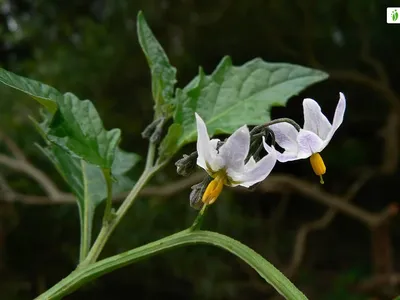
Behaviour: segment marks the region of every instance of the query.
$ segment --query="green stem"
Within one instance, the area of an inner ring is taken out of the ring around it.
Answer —
[[[148,152],[147,156],[145,169],[133,188],[122,204],[117,211],[114,217],[107,223],[103,225],[98,236],[86,258],[78,267],[80,269],[85,267],[95,262],[103,249],[107,241],[114,230],[124,216],[132,205],[143,187],[154,174],[154,173],[160,169],[163,165],[161,165],[154,167],[153,165],[155,154],[156,144],[150,143]]]
[[[87,224],[91,221],[88,217],[83,220],[80,221],[84,223],[79,227],[81,227],[80,238],[80,244],[79,261],[82,262],[86,257],[88,253],[90,248],[91,236],[91,228],[90,224]]]
[[[200,230],[200,226],[201,227],[205,212],[207,211],[208,206],[207,204],[203,204],[203,206],[199,213],[198,214],[191,227],[190,226],[190,230],[194,231],[195,230]]]
[[[80,215],[85,216],[80,218],[81,222],[80,243],[80,250],[79,261],[82,262],[87,256],[90,248],[92,232],[92,223],[93,219],[89,209],[89,205],[83,205],[78,208],[83,211],[80,211]],[[87,182],[88,178],[85,176],[83,176],[84,196],[85,197],[84,202],[89,203],[87,187],[89,186]],[[82,173],[85,174],[86,172],[87,165],[85,161],[81,160]]]
[[[111,170],[109,169],[102,169],[103,175],[106,182],[107,188],[107,192],[106,205],[103,218],[103,224],[106,224],[111,221],[112,200],[112,185]]]
[[[193,232],[189,229],[177,233],[159,240],[126,252],[113,256],[90,265],[83,269],[79,269],[73,272],[50,289],[35,299],[38,300],[48,300],[59,299],[73,292],[86,283],[114,270],[159,253],[181,246],[196,244],[209,244],[226,250],[242,259],[254,269],[284,297],[289,300],[307,300],[306,296],[300,291],[278,270],[261,256],[253,250],[245,245],[227,236],[214,232],[197,230]]]

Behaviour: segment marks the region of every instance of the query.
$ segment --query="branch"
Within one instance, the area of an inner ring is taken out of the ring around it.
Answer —
[[[258,190],[262,192],[275,192],[282,193],[282,191],[287,192],[291,190],[301,194],[313,200],[325,205],[362,222],[371,227],[377,226],[389,217],[396,213],[396,207],[390,205],[380,213],[372,213],[351,204],[345,202],[342,197],[327,193],[318,186],[301,179],[288,175],[270,175],[264,182],[259,185]],[[203,172],[198,172],[188,177],[169,183],[159,186],[149,186],[143,189],[140,196],[152,196],[169,197],[187,189],[194,184],[200,182],[203,176]],[[73,203],[75,198],[72,194],[67,194],[63,193],[62,195],[58,194],[57,203],[53,203],[48,197],[16,194],[19,201],[31,204],[50,204]],[[119,201],[125,198],[126,192],[112,198],[115,201]],[[249,192],[244,188],[237,188],[236,191]],[[1,154],[0,156],[0,164],[1,162]]]
[[[4,200],[10,202],[14,201],[16,195],[12,188],[10,187],[4,177],[0,174],[0,190],[2,193]]]
[[[294,276],[298,269],[304,257],[306,250],[306,244],[308,235],[313,231],[321,230],[329,226],[334,219],[338,211],[330,207],[323,215],[322,217],[314,221],[305,224],[297,231],[294,247],[291,262],[285,273],[290,277]],[[351,186],[343,199],[344,202],[350,202],[355,196],[358,192],[372,176],[374,174],[371,172],[365,172],[363,176],[362,176]]]
[[[185,178],[169,183],[160,186],[156,185],[146,187],[140,192],[140,196],[149,196],[162,197],[165,199],[174,195],[186,189],[189,191],[190,186],[199,182],[204,178],[204,172],[198,172],[189,177]],[[53,201],[53,199],[46,196],[41,196],[21,194],[16,193],[13,201],[18,201],[27,204],[36,205],[69,204],[75,203],[76,199],[74,195],[70,193],[64,193],[60,192],[57,198],[57,201]],[[127,197],[127,193],[122,193],[113,197],[113,201],[117,202],[121,201]]]
[[[6,145],[15,158],[22,161],[26,161],[26,158],[23,152],[13,140],[2,132],[0,130],[0,140],[3,140]]]
[[[389,285],[393,287],[395,286],[399,286],[400,284],[400,274],[398,273],[393,273],[389,274],[381,274],[373,276],[367,279],[362,281],[361,283],[357,285],[356,289],[363,292],[370,292],[373,290],[380,289],[384,286]]]
[[[303,259],[304,255],[306,251],[306,244],[308,235],[313,231],[321,230],[326,228],[333,220],[336,215],[337,211],[335,209],[329,208],[323,215],[322,217],[316,220],[302,225],[300,229],[297,232],[293,249],[292,257],[291,262],[289,266],[286,270],[285,273],[289,278],[294,276],[298,269]]]
[[[43,189],[51,200],[57,200],[63,196],[63,193],[59,191],[57,187],[47,175],[43,172],[35,167],[27,161],[23,160],[14,159],[0,153],[0,163],[10,168],[23,173],[27,175],[37,182]]]
[[[382,211],[378,213],[372,213],[344,201],[343,198],[326,192],[316,185],[289,175],[271,175],[259,186],[259,190],[265,192],[279,192],[292,190],[305,196],[310,199],[335,209],[342,213],[360,221],[370,227],[375,227],[397,212],[394,206],[390,205]]]

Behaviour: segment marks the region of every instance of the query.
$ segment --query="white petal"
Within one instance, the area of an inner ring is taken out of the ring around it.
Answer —
[[[304,124],[303,129],[310,131],[316,134],[323,140],[325,140],[332,127],[332,126],[324,114],[322,114],[321,109],[317,102],[309,98],[303,99]]]
[[[296,160],[301,159],[298,156],[298,152],[293,152],[285,151],[282,153],[281,153],[277,151],[277,160],[282,163]]]
[[[216,142],[212,142],[210,141],[206,126],[204,122],[200,116],[195,112],[198,136],[197,141],[197,150],[198,154],[197,163],[199,166],[207,171],[207,165],[215,171],[219,168],[220,163],[217,157],[217,152],[214,146],[214,143],[216,146]]]
[[[275,165],[276,161],[276,156],[275,152],[271,152],[271,153],[265,156],[259,161],[255,163],[254,159],[249,161],[246,165],[243,172],[238,174],[232,178],[235,181],[241,182],[238,184],[245,187],[249,187],[255,184],[264,180],[270,173]]]
[[[229,169],[236,170],[240,170],[244,165],[244,161],[248,154],[250,145],[250,136],[248,128],[246,124],[235,131],[227,140],[221,147],[219,150],[219,154],[223,159],[228,171]]]
[[[306,158],[310,156],[314,153],[318,153],[322,150],[323,142],[319,136],[312,132],[307,130],[301,129],[298,136],[297,140],[299,146],[298,159],[301,159]]]
[[[276,157],[279,162],[284,162],[296,160],[298,159],[297,152],[298,154],[298,150],[297,137],[298,133],[296,129],[291,125],[290,126],[294,128],[295,132],[292,131],[287,137],[289,137],[290,141],[285,140],[284,143],[288,143],[289,147],[282,147],[282,143],[278,143],[281,147],[285,149],[286,150],[282,153],[278,151],[273,147],[265,143],[265,139],[263,139],[264,147],[265,149],[268,153],[275,152]],[[290,140],[294,137],[294,141]],[[292,146],[291,143],[295,143]],[[277,137],[277,135],[274,136]]]
[[[220,143],[220,139],[211,139],[210,142],[209,142],[212,148],[217,149],[218,143],[219,141]]]
[[[331,129],[324,141],[324,144],[322,148],[325,148],[330,141],[336,131],[341,124],[342,124],[346,107],[346,101],[345,97],[343,93],[340,93],[340,98],[336,108]]]
[[[297,138],[298,132],[294,126],[286,122],[281,122],[283,123],[279,123],[271,125],[269,127],[274,133],[276,142],[277,142],[279,146],[288,151],[297,153]]]
[[[245,169],[250,169],[254,168],[255,164],[256,166],[256,162],[253,157],[252,155],[249,160],[245,165],[245,167],[244,165]]]

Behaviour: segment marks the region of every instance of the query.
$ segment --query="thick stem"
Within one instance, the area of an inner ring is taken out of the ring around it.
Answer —
[[[90,265],[86,268],[77,270],[73,272],[50,289],[35,299],[38,300],[52,300],[59,299],[73,292],[86,283],[92,281],[100,276],[143,259],[176,247],[197,244],[207,244],[221,248],[237,256],[254,269],[263,278],[275,288],[285,299],[292,300],[307,300],[306,296],[300,291],[278,270],[271,264],[253,250],[241,243],[227,236],[213,232],[197,230],[193,231],[189,229],[177,233],[159,240],[123,253],[107,258]]]

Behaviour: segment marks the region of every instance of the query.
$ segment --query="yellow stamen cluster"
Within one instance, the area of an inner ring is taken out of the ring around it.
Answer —
[[[320,183],[323,184],[324,184],[324,182],[322,176],[322,175],[326,173],[326,167],[322,158],[320,154],[319,153],[315,153],[310,156],[310,162],[313,170],[317,176],[320,176]]]
[[[214,203],[220,194],[223,188],[225,182],[225,178],[222,174],[218,174],[209,184],[206,189],[204,193],[201,201],[207,205]]]

